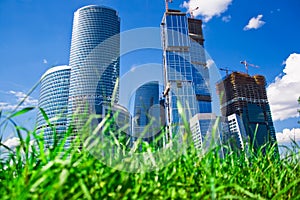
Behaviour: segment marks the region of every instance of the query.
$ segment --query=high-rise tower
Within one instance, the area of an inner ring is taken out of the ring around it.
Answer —
[[[206,56],[204,46],[204,39],[202,27],[202,20],[193,18],[188,18],[188,26],[191,48],[190,46],[190,51],[192,67],[192,80],[197,102],[198,112],[190,121],[191,130],[195,148],[202,149],[203,153],[215,143],[219,143],[220,125],[215,132],[212,136],[212,129],[216,122],[216,115],[212,113],[212,101],[210,89],[209,70],[207,66]]]
[[[80,129],[87,119],[81,115],[91,113],[102,114],[102,104],[109,102],[117,102],[118,98],[118,90],[117,79],[119,76],[119,63],[120,41],[119,35],[120,31],[120,19],[116,11],[107,7],[91,5],[80,8],[74,14],[70,59],[71,73],[68,112],[70,121],[75,116],[72,122],[75,126],[75,129]],[[93,122],[97,123],[100,121],[95,121]]]
[[[151,122],[151,117],[149,112],[150,110],[153,106],[158,104],[159,100],[159,87],[158,82],[152,81],[154,82],[149,82],[143,85],[138,88],[135,94],[134,107],[134,116],[135,118],[133,123],[134,129],[133,128],[134,134],[135,135],[140,135],[145,134],[145,136],[149,134],[146,133],[142,133],[144,132],[147,125],[153,125],[149,123],[158,123],[156,122]],[[149,130],[146,132],[150,132],[153,130]]]
[[[38,112],[37,121],[37,134],[43,133],[44,137],[45,147],[51,147],[54,143],[55,138],[54,133],[56,130],[57,141],[64,138],[66,130],[67,124],[67,111],[68,105],[69,83],[71,67],[67,66],[58,66],[51,68],[45,72],[41,78],[41,85],[39,101],[38,106],[44,110],[53,126],[53,128],[47,123],[44,117],[41,112]]]
[[[141,141],[147,142],[152,145],[156,147],[162,146],[160,140],[159,143],[157,137],[159,136],[163,128],[165,123],[165,119],[164,110],[160,105],[159,92],[159,81],[152,81],[144,84],[139,87],[136,91],[134,97],[135,97],[134,102],[134,116],[133,125],[132,142],[137,141],[140,137]],[[157,138],[157,142],[156,141]]]
[[[192,77],[197,101],[199,110],[199,113],[212,113],[212,105],[211,95],[209,87],[209,71],[207,66],[204,45],[204,40],[202,28],[202,20],[192,18],[188,18],[188,24],[189,34],[191,41],[190,53],[191,57],[192,69]]]
[[[183,116],[188,120],[198,113],[198,108],[193,84],[191,59],[190,50],[191,46],[188,29],[188,21],[185,13],[175,10],[168,9],[165,13],[161,25],[162,33],[163,57],[163,61],[164,83],[165,87],[164,94],[166,101],[167,123],[169,134],[169,140],[172,140],[174,135],[185,134]],[[181,104],[182,110],[177,104]],[[182,111],[181,115],[180,115],[180,108]],[[182,141],[180,137],[178,141]]]
[[[236,114],[240,116],[244,124],[245,129],[248,137],[256,150],[263,146],[265,143],[276,144],[276,137],[269,104],[268,101],[265,87],[266,83],[264,76],[259,75],[251,76],[247,74],[238,72],[234,72],[229,75],[225,77],[222,81],[217,84],[217,91],[220,96],[221,100],[221,109],[222,115],[226,117],[231,115]]]
[[[186,14],[176,10],[168,9],[165,13],[161,24],[162,32],[163,54],[163,62],[164,82],[165,88],[164,93],[166,105],[166,115],[170,141],[175,134],[184,134],[183,126],[184,118],[189,123],[192,134],[192,139],[195,147],[199,149],[203,148],[204,152],[212,144],[216,144],[219,140],[220,129],[212,136],[212,128],[217,121],[216,115],[212,113],[212,102],[209,81],[209,72],[207,67],[204,46],[204,41],[202,29],[202,20],[187,18]],[[182,108],[181,114],[179,113],[181,108],[179,107],[178,102]]]

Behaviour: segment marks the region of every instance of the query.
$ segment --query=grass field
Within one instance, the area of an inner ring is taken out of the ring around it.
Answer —
[[[0,189],[1,199],[300,199],[300,163],[299,156],[291,152],[290,156],[280,160],[275,158],[272,148],[264,155],[259,153],[246,156],[242,153],[241,155],[231,154],[221,159],[218,153],[218,148],[214,148],[203,156],[199,157],[193,148],[188,148],[185,152],[172,162],[165,166],[149,172],[139,173],[131,173],[117,170],[106,165],[83,148],[80,154],[75,148],[60,154],[64,145],[58,145],[46,152],[43,148],[43,139],[33,131],[29,131],[15,124],[16,133],[20,136],[20,145],[14,151],[10,150],[1,143],[2,148],[6,148],[6,156],[0,160]],[[34,136],[38,142],[38,148],[29,144]],[[24,110],[16,113],[8,118],[13,122],[13,117],[28,111]],[[25,131],[27,138],[21,138]]]

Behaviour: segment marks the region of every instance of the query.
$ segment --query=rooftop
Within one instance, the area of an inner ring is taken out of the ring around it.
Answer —
[[[67,69],[71,70],[71,67],[67,65],[62,65],[60,66],[56,66],[49,69],[43,74],[40,80],[41,80],[46,76],[54,72],[56,72],[62,70],[69,70]]]
[[[106,6],[100,5],[102,6],[98,5],[88,5],[83,7],[82,7],[77,10],[76,12],[86,9],[93,8],[102,8],[109,9],[115,11],[117,10],[114,9]]]

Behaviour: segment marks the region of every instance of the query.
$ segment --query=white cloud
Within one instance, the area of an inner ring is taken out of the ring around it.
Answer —
[[[0,110],[12,110],[16,108],[17,104],[12,104],[5,102],[0,102]]]
[[[8,92],[8,93],[13,95],[17,97],[19,102],[21,100],[24,99],[27,95],[25,93],[21,92],[13,91],[12,90]]]
[[[8,110],[13,110],[16,106],[17,105],[12,105],[6,102],[0,102],[0,110],[5,110],[3,109]]]
[[[49,62],[45,59],[43,59],[43,64],[47,64]]]
[[[0,110],[11,110],[15,109],[18,104],[22,101],[24,101],[20,106],[19,108],[29,107],[33,106],[37,106],[38,102],[38,100],[33,98],[33,97],[27,95],[26,93],[18,91],[14,91],[10,90],[12,91],[7,92],[7,94],[12,95],[15,103],[1,102],[0,103]]]
[[[191,0],[187,2],[185,0],[182,6],[188,9],[189,13],[191,11],[193,11],[193,15],[196,17],[199,16],[203,16],[203,20],[204,22],[208,22],[211,18],[215,16],[219,16],[226,11],[233,0]],[[196,11],[195,9],[198,7],[198,8]]]
[[[276,136],[278,143],[292,143],[292,141],[294,141],[299,142],[300,140],[300,128],[295,128],[291,129],[284,129],[282,132],[276,133]]]
[[[259,15],[256,17],[252,17],[249,21],[247,25],[245,26],[243,30],[244,30],[257,29],[261,27],[265,24],[265,22],[261,20],[263,16],[264,15],[259,14],[261,15]]]
[[[300,108],[297,101],[300,95],[300,54],[294,53],[289,56],[285,62],[285,67],[283,70],[283,75],[276,77],[275,82],[271,83],[267,88],[267,93],[270,104],[272,115],[274,121],[279,120],[283,120],[294,117],[297,117],[298,115],[297,109]]]
[[[227,23],[231,21],[231,15],[227,15],[229,16],[224,16],[222,17],[222,21],[226,22]]]
[[[20,146],[21,143],[19,138],[17,137],[13,137],[8,139],[4,142],[3,143],[4,145],[14,152],[15,152],[17,147]],[[1,159],[5,158],[5,155],[9,154],[7,153],[11,153],[10,151],[2,146],[0,146],[0,157]],[[31,140],[29,143],[29,152],[32,152],[34,147],[37,148],[37,146],[35,144],[36,141],[35,140]],[[24,159],[25,153],[23,149],[22,148],[21,150],[21,154]]]
[[[16,137],[12,137],[14,138],[10,138],[4,142],[3,143],[4,145],[8,147],[12,150],[13,150],[18,146],[20,145],[20,139]]]
[[[36,106],[38,104],[38,100],[33,98],[33,97],[27,95],[26,93],[13,91],[9,91],[10,94],[14,95],[17,99],[18,103],[19,102],[24,100],[23,105],[24,106]]]

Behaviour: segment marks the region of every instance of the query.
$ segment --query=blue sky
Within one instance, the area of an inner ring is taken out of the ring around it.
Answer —
[[[245,71],[240,61],[245,60],[261,67],[259,68],[249,68],[249,74],[261,74],[267,77],[269,99],[275,120],[276,131],[281,133],[284,128],[290,129],[299,128],[297,121],[297,98],[300,94],[300,81],[296,78],[300,76],[300,63],[299,59],[300,49],[300,1],[296,0],[193,0],[189,1],[173,0],[169,7],[186,12],[189,5],[191,10],[199,5],[199,9],[193,12],[195,16],[205,21],[204,26],[205,48],[218,67],[227,67],[232,70]],[[74,11],[83,6],[91,4],[104,5],[111,7],[117,10],[121,19],[121,31],[147,27],[159,27],[165,7],[164,0],[61,0],[0,0],[0,60],[0,107],[9,108],[15,105],[17,101],[35,85],[43,73],[52,66],[68,64],[73,16]],[[162,59],[159,51],[153,52],[138,52],[125,56],[122,62],[121,69],[122,74],[126,73],[133,66],[151,62],[160,63]],[[27,105],[35,104],[38,97],[38,90],[35,90],[30,99],[26,100]],[[30,119],[24,126],[31,126]],[[35,118],[34,114],[28,116],[31,120]]]

